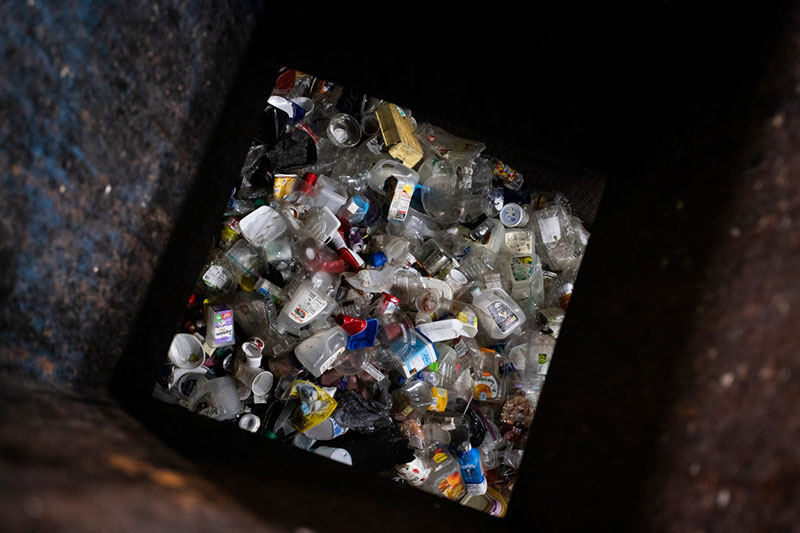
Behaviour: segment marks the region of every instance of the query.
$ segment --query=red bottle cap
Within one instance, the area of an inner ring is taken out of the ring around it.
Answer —
[[[335,321],[351,336],[359,334],[366,329],[367,325],[366,320],[352,317],[351,316],[342,314],[335,317]]]
[[[310,172],[308,172],[304,174],[303,179],[308,185],[313,187],[315,184],[318,178],[319,177],[315,174]]]

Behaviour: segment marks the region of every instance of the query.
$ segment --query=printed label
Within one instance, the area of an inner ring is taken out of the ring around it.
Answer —
[[[500,179],[504,182],[510,184],[514,182],[517,177],[518,173],[516,170],[503,163],[502,161],[498,161],[498,163],[493,171],[493,175]]]
[[[481,372],[474,380],[473,397],[477,400],[483,401],[495,398],[499,395],[499,387],[497,379],[489,373],[485,372]]]
[[[552,355],[545,353],[540,353],[537,358],[538,366],[538,375],[546,375],[552,358]]]
[[[292,192],[297,176],[295,175],[286,175],[276,174],[273,181],[273,194],[274,198],[278,199],[286,197]]]
[[[448,498],[455,500],[463,496],[465,490],[463,484],[460,472],[455,472],[443,480],[439,482],[438,487],[441,493]]]
[[[437,448],[434,453],[432,458],[435,463],[439,464],[443,462],[447,459],[447,455],[441,448]]]
[[[547,244],[555,242],[561,239],[561,230],[558,218],[554,216],[544,219],[539,220],[540,231],[542,236],[543,242]]]
[[[332,356],[321,364],[319,369],[320,373],[324,373],[332,367],[336,361],[337,357],[344,352],[345,348],[346,347],[342,347],[331,355]]]
[[[225,227],[227,228],[236,234],[238,234],[241,232],[239,222],[236,218],[230,217],[225,221]]]
[[[444,411],[446,407],[448,398],[448,390],[446,389],[436,387],[432,387],[432,391],[433,399],[432,404],[428,408],[428,410],[440,412]]]
[[[512,258],[510,262],[512,274],[514,281],[521,282],[527,281],[531,278],[533,271],[533,263],[532,258],[528,256],[529,257],[522,257]]]
[[[519,318],[508,305],[501,301],[491,303],[487,307],[487,311],[503,334],[519,322]]]
[[[327,305],[326,300],[317,295],[313,291],[308,291],[295,307],[289,314],[290,319],[299,324],[303,324],[309,322],[321,312]]]
[[[460,336],[457,341],[452,345],[455,350],[458,358],[461,359],[466,356],[470,352],[466,344]]]
[[[514,253],[518,254],[531,255],[533,251],[533,233],[526,231],[513,231],[511,232],[507,232],[505,236],[505,242],[507,247]]]
[[[404,367],[409,376],[424,369],[435,361],[435,357],[430,353],[427,347],[418,345],[417,347],[417,351],[407,356]]]
[[[220,289],[228,279],[227,274],[222,266],[218,265],[212,265],[203,276],[202,279],[207,285],[213,288]]]
[[[388,218],[393,220],[402,221],[406,218],[415,187],[413,183],[401,180],[397,180],[397,182],[389,209]]]
[[[477,317],[474,313],[467,311],[461,311],[455,316],[459,321],[467,325],[472,325],[473,327],[477,327],[478,323]]]

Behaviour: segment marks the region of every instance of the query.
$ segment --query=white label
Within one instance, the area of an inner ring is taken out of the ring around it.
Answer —
[[[351,214],[355,214],[359,209],[359,206],[355,201],[351,201],[347,207],[347,211],[351,213]]]
[[[505,236],[505,242],[507,247],[516,254],[525,255],[531,255],[533,251],[533,237],[531,233],[527,231],[514,231],[510,232],[507,232]]]
[[[345,347],[343,346],[331,355],[329,359],[325,361],[321,364],[319,369],[320,373],[323,373],[330,369],[336,361],[337,357],[345,351]]]
[[[547,244],[557,241],[561,238],[561,231],[559,222],[557,217],[550,217],[539,221],[541,235],[544,243]]]
[[[413,183],[401,180],[397,180],[393,197],[389,208],[388,217],[390,219],[401,221],[405,220],[408,211],[415,187]]]
[[[226,325],[224,326],[217,326],[213,328],[213,336],[215,340],[223,340],[233,336],[234,330],[234,325]]]
[[[212,265],[203,276],[202,279],[206,284],[213,288],[220,289],[227,280],[228,277],[223,267],[219,265]]]
[[[377,381],[382,381],[385,377],[385,375],[379,371],[376,367],[367,362],[363,367],[363,371],[364,371],[371,376]]]
[[[309,322],[321,312],[327,305],[326,300],[317,295],[312,291],[308,291],[295,307],[289,314],[289,318],[299,324],[303,324]]]

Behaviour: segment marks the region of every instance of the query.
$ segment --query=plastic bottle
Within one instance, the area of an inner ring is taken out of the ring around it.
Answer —
[[[332,277],[325,272],[316,272],[311,278],[300,285],[293,294],[290,300],[286,302],[280,312],[276,326],[277,331],[281,334],[287,332],[298,335],[301,328],[306,326],[323,315],[329,307],[331,311],[335,302],[330,295],[333,290]]]
[[[239,220],[235,217],[229,217],[225,220],[221,234],[219,247],[223,250],[227,250],[235,241],[241,237],[241,229],[239,224]]]
[[[500,374],[499,369],[500,357],[498,353],[493,350],[481,348],[479,357],[476,363],[476,367],[473,374],[473,396],[476,401],[487,402],[501,402],[505,395],[505,384]]]
[[[481,315],[478,321],[480,330],[493,339],[498,340],[504,339],[519,329],[526,322],[526,316],[520,307],[502,288],[490,288],[483,290],[474,286],[471,290],[473,304]]]
[[[230,262],[236,280],[240,287],[247,291],[253,291],[255,284],[259,277],[259,273],[263,267],[263,261],[257,249],[243,239],[237,241],[226,251],[225,256]]]
[[[458,460],[448,451],[446,446],[441,444],[434,444],[428,452],[429,462],[433,468],[429,478],[429,482],[425,487],[431,492],[439,496],[445,497],[451,500],[459,501],[466,493],[466,489],[461,474],[461,469]]]
[[[233,266],[226,256],[224,251],[220,249],[216,249],[212,253],[209,260],[201,271],[202,273],[197,284],[197,290],[208,297],[212,301],[220,301],[233,294],[237,286],[237,278],[234,272]]]
[[[462,479],[466,487],[467,494],[472,495],[481,495],[486,492],[488,484],[481,465],[481,456],[479,448],[473,448],[468,441],[457,448],[456,453],[461,470]]]

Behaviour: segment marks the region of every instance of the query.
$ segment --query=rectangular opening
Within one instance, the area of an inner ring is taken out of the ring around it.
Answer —
[[[227,436],[231,428],[321,455],[423,491],[430,507],[445,498],[492,516],[505,516],[512,499],[515,477],[524,458],[527,435],[535,425],[535,407],[546,378],[605,183],[605,177],[527,146],[499,139],[358,89],[283,67],[268,102],[257,102],[261,122],[214,235],[196,235],[205,243],[214,238],[182,317],[162,317],[168,322],[181,318],[169,352],[158,357],[162,370],[152,396],[179,407],[168,416],[207,415]]]

